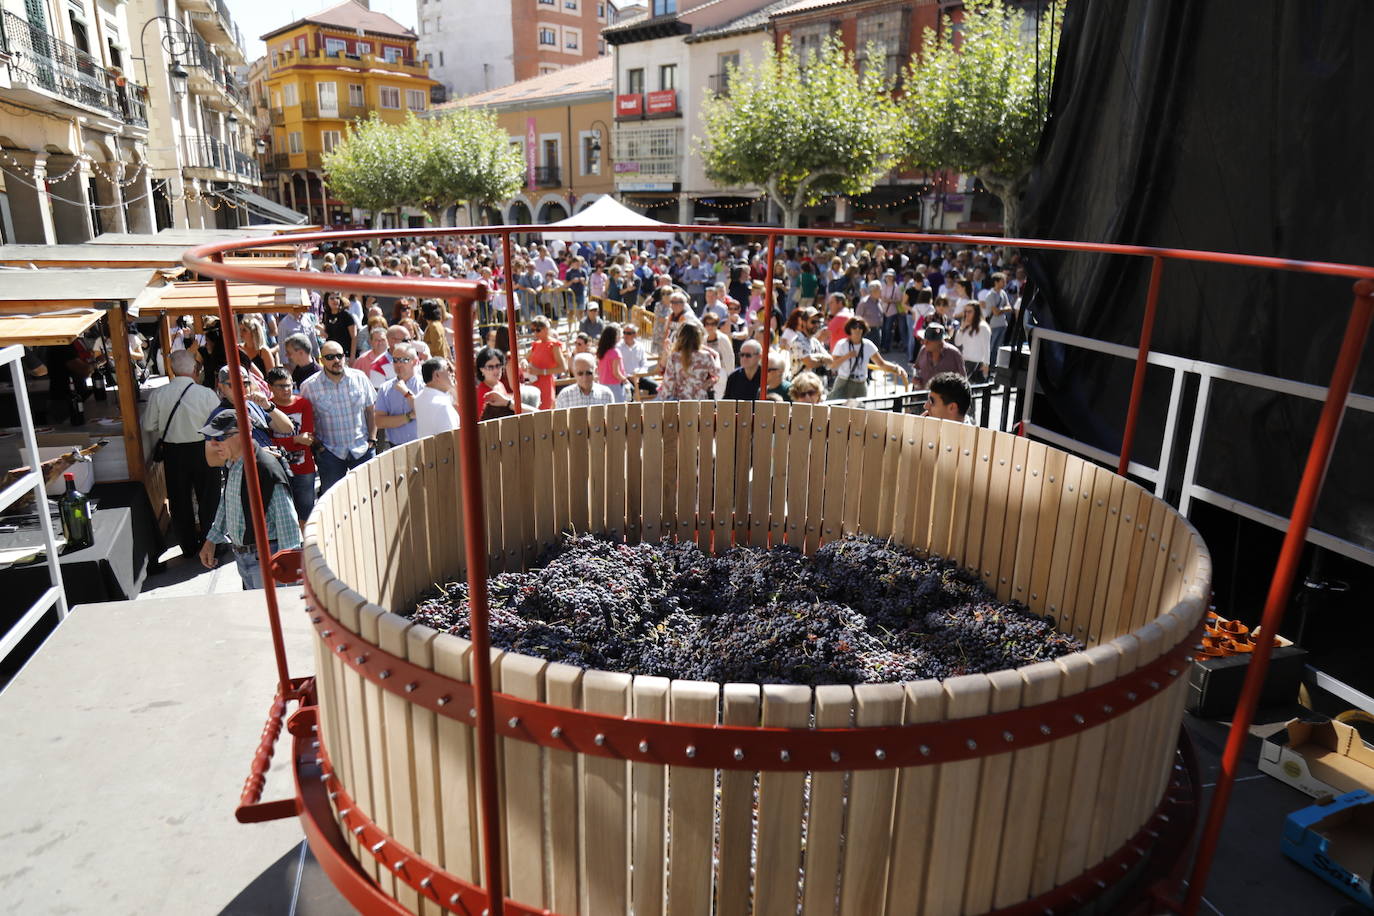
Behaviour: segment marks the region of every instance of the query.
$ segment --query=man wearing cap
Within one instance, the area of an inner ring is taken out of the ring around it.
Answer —
[[[296,431],[295,423],[290,416],[273,405],[268,395],[259,390],[247,369],[241,366],[242,391],[254,438],[261,447],[270,447],[272,435],[294,435]],[[212,419],[223,411],[234,413],[233,388],[230,382],[230,366],[220,366],[217,377],[217,390],[222,398],[206,419]]]
[[[959,350],[945,340],[946,336],[944,326],[937,323],[930,323],[924,329],[922,335],[923,344],[914,364],[914,384],[917,389],[927,388],[931,380],[937,375],[943,372],[954,372],[960,375],[965,375],[963,357]]]
[[[586,305],[586,315],[579,325],[579,331],[588,335],[590,339],[594,341],[598,340],[604,328],[604,324],[600,317],[599,306],[595,301]]]
[[[204,438],[208,462],[225,465],[227,471],[219,504],[205,541],[198,554],[205,568],[215,568],[218,564],[216,544],[230,545],[245,590],[262,588],[263,584],[262,562],[255,545],[248,491],[245,486],[244,451],[236,414],[232,411],[221,411],[199,430]],[[290,475],[285,463],[277,455],[254,442],[252,446],[266,523],[269,552],[299,548],[301,544],[301,533],[291,494]]]
[[[322,347],[321,358],[323,369],[302,384],[301,395],[310,400],[315,413],[316,435],[323,447],[316,456],[322,495],[350,469],[373,457],[376,440],[376,428],[373,406],[377,395],[366,374],[345,365],[343,349],[336,341],[330,341]]]

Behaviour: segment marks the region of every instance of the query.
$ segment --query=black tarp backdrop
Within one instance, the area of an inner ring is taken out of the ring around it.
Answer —
[[[1022,237],[1114,242],[1374,265],[1374,121],[1366,112],[1374,77],[1374,5],[1364,0],[1080,0],[1068,3],[1047,129],[1023,210]],[[1325,386],[1350,312],[1352,281],[1175,261],[1164,264],[1153,350]],[[1223,383],[1214,386],[1197,482],[1285,517],[1289,514],[1321,403]],[[1138,343],[1150,271],[1148,259],[1031,252],[1031,272],[1042,289],[1036,317],[1048,326],[1135,347]],[[1119,450],[1133,367],[1129,362],[1070,349],[1044,346],[1035,420],[1115,453]],[[1374,550],[1374,416],[1348,409],[1314,526]],[[1168,372],[1150,369],[1134,456],[1150,466],[1157,462],[1169,395]],[[1368,345],[1354,391],[1374,394],[1374,349]],[[1192,418],[1189,402],[1179,417],[1184,430]],[[1180,449],[1171,478],[1183,471]]]

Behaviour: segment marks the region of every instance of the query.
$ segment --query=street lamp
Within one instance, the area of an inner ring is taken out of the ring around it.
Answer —
[[[143,63],[146,82],[148,72],[145,42],[147,28],[155,22],[165,23],[166,30],[161,38],[161,45],[170,58],[168,71],[172,93],[178,101],[185,96],[189,73],[182,64],[181,59],[190,59],[193,44],[191,35],[180,21],[168,16],[149,17],[140,33],[140,51],[144,56],[135,58]]]
[[[590,149],[594,156],[592,172],[598,176],[602,173],[600,168],[602,159],[601,153],[603,148],[602,143],[602,131],[596,127],[600,125],[609,135],[610,129],[604,122],[599,119],[595,119],[589,125],[593,130],[593,139]]]

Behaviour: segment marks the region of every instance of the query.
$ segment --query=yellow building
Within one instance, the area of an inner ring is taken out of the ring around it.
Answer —
[[[311,223],[334,225],[352,222],[346,203],[327,197],[328,181],[322,170],[322,157],[340,141],[349,122],[375,112],[386,122],[401,122],[410,110],[420,115],[430,107],[431,88],[437,84],[428,76],[428,65],[416,56],[417,35],[390,17],[352,0],[347,1],[265,34],[267,71],[265,83],[271,128],[264,183],[277,187],[279,201],[308,216]]]

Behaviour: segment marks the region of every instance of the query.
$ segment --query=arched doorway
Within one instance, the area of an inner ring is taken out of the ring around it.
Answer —
[[[545,224],[555,222],[568,218],[568,213],[566,207],[561,203],[550,201],[545,203],[540,207],[538,223]]]
[[[509,216],[508,223],[512,225],[528,225],[534,222],[529,206],[524,201],[516,200],[511,203],[509,210]]]

